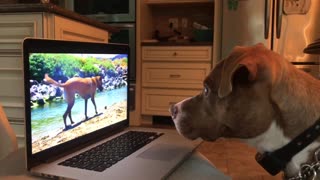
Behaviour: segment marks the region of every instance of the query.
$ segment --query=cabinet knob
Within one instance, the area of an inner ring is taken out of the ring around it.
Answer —
[[[170,74],[169,77],[172,78],[180,78],[182,76],[179,74]]]
[[[177,56],[178,54],[179,53],[175,52],[174,51],[173,56]]]

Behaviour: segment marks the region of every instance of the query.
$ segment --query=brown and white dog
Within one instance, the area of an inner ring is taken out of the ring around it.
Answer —
[[[260,152],[271,152],[282,147],[314,123],[320,116],[320,81],[314,78],[308,74],[294,67],[293,65],[278,54],[266,48],[261,44],[250,47],[235,47],[229,56],[217,65],[204,81],[204,89],[199,95],[182,101],[171,107],[170,109],[177,131],[187,138],[194,139],[199,137],[209,141],[213,141],[220,137],[233,138],[239,138],[254,146]],[[302,163],[309,162],[313,157],[313,152],[320,146],[319,139],[311,144],[294,156],[285,168],[285,174],[289,176],[295,175],[299,170]]]
[[[48,74],[45,74],[45,80],[47,83],[52,84],[59,87],[63,87],[64,89],[64,97],[68,105],[63,117],[65,128],[67,128],[66,119],[67,115],[69,118],[72,124],[74,123],[71,116],[71,110],[75,102],[75,95],[76,93],[80,95],[85,101],[85,118],[88,119],[87,114],[87,101],[90,97],[94,106],[96,114],[98,114],[95,101],[95,95],[97,87],[100,91],[103,91],[102,82],[102,78],[99,76],[88,78],[74,77],[69,79],[64,83],[61,84],[57,82],[48,76]]]

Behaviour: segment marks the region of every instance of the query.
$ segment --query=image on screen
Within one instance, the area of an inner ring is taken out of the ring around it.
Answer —
[[[119,122],[126,120],[127,116],[127,94],[128,54],[84,54],[50,53],[29,53],[30,95],[31,126],[32,154],[34,154],[106,127]]]

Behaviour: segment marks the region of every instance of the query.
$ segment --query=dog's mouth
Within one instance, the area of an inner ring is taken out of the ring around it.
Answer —
[[[176,124],[176,128],[178,132],[178,133],[186,138],[192,140],[196,140],[194,139],[200,138],[204,140],[205,141],[212,141],[210,142],[216,141],[219,137],[208,135],[210,134],[200,133],[203,131],[200,131],[195,128],[194,128],[187,126],[177,126]]]
[[[180,135],[181,135],[187,138],[188,139],[193,140],[199,137],[192,127],[191,125],[184,123],[176,123],[175,121],[175,125],[176,129]]]
[[[217,139],[218,138],[209,137],[211,136],[203,135],[205,136],[201,136],[199,137],[206,141],[216,141]]]
[[[199,137],[196,133],[195,134],[193,130],[191,133],[185,133],[187,134],[181,133],[180,132],[181,135],[190,140],[194,140],[198,138]]]
[[[103,92],[104,88],[102,87],[100,87],[98,88],[100,92]]]
[[[200,138],[204,140],[205,141],[210,141],[212,142],[217,140],[218,139],[217,137],[213,137],[209,135],[204,135],[200,134],[194,129],[184,130],[180,130],[178,129],[179,134],[180,134],[188,139],[193,140],[198,139],[196,138]]]
[[[208,132],[209,130],[205,128],[199,128],[195,127],[191,122],[193,121],[191,121],[183,118],[179,120],[175,119],[174,118],[174,122],[177,132],[181,135],[188,139],[193,140],[194,140],[200,137],[201,138],[206,141],[215,141],[219,138],[215,135],[211,134],[212,135],[208,134]]]

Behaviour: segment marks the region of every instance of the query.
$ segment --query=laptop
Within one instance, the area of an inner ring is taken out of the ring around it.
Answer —
[[[79,179],[157,179],[164,179],[170,175],[194,150],[201,142],[200,140],[190,141],[181,136],[173,129],[161,129],[129,127],[129,67],[129,49],[127,45],[54,40],[26,38],[23,43],[24,71],[26,146],[26,165],[28,172],[34,175],[52,178]]]

